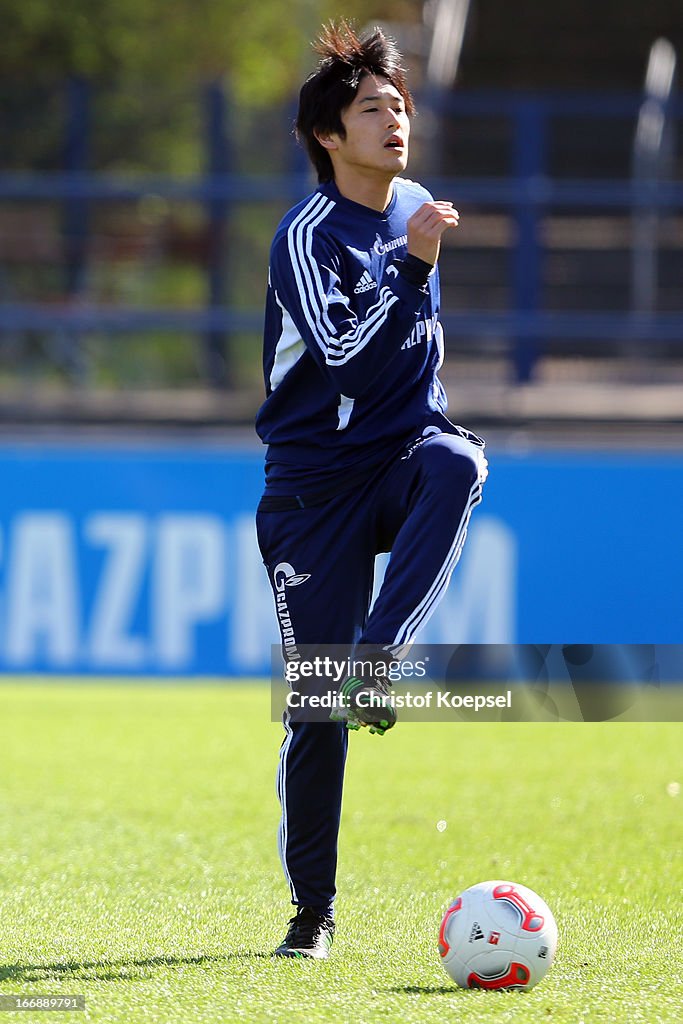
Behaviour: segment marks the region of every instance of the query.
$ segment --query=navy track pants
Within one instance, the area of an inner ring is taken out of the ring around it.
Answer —
[[[480,500],[487,469],[482,446],[458,434],[432,433],[408,445],[370,481],[317,505],[283,511],[258,511],[257,522],[259,545],[275,594],[278,573],[307,575],[301,585],[287,587],[288,633],[282,637],[285,652],[288,644],[326,644],[383,646],[400,656],[435,609],[447,587],[464,542],[471,510]],[[285,713],[285,736],[281,749],[276,787],[282,810],[279,834],[280,857],[294,904],[326,909],[334,903],[338,837],[348,733],[343,723],[293,723]],[[376,554],[392,551],[385,578],[370,615],[369,610]]]

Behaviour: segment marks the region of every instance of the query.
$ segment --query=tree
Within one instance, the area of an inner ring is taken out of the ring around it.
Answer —
[[[138,0],[120,0],[106,4],[85,0],[5,0],[3,7],[3,77],[28,76],[30,80],[78,75],[101,80],[138,80],[148,86],[227,76],[233,93],[239,100],[253,104],[286,94],[294,88],[308,62],[307,40],[315,35],[322,21],[334,16],[357,17],[362,24],[368,17],[362,0],[297,0],[289,6],[280,0]]]

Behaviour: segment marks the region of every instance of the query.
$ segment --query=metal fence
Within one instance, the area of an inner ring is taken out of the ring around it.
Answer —
[[[61,335],[76,354],[88,333],[101,332],[114,343],[119,336],[157,331],[179,334],[200,347],[203,380],[217,387],[231,384],[231,343],[236,334],[260,332],[262,289],[236,300],[229,283],[243,258],[233,224],[241,209],[268,205],[282,210],[305,195],[313,185],[302,154],[287,131],[287,115],[281,123],[284,143],[277,168],[264,159],[265,170],[236,166],[230,102],[219,84],[209,84],[197,99],[199,173],[184,176],[90,168],[91,88],[81,79],[63,85],[62,165],[39,170],[15,167],[0,171],[0,232],[10,210],[57,208],[57,279],[48,298],[41,294],[21,295],[10,272],[0,276],[0,340],[24,334]],[[638,309],[633,284],[617,269],[618,304],[609,310],[584,307],[578,294],[565,309],[548,300],[544,282],[548,255],[543,229],[547,217],[618,217],[628,226],[644,215],[669,225],[668,254],[683,274],[683,184],[676,159],[683,119],[683,100],[678,96],[667,99],[665,114],[673,142],[666,165],[656,166],[648,177],[634,176],[630,145],[644,98],[634,95],[543,95],[457,92],[449,95],[421,97],[422,114],[416,130],[416,173],[434,193],[455,195],[460,209],[503,215],[509,228],[503,263],[502,302],[490,303],[457,294],[452,302],[446,289],[443,319],[450,345],[456,349],[480,338],[498,338],[516,381],[529,381],[542,353],[586,342],[603,342],[618,352],[630,343],[676,346],[683,340],[683,299],[675,276],[669,283],[666,302]],[[94,210],[144,203],[191,204],[201,226],[202,246],[196,270],[201,280],[189,300],[129,303],[94,295],[90,283]],[[265,280],[268,241],[264,235],[255,270],[259,280]],[[584,162],[561,157],[572,151],[572,137],[583,136]],[[619,141],[619,160],[598,142],[611,132]],[[469,140],[467,153],[458,150],[457,138]],[[254,137],[247,144],[256,149],[264,142]],[[633,248],[632,231],[621,247]]]

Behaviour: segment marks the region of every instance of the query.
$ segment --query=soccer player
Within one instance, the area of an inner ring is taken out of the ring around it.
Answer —
[[[457,226],[458,214],[449,200],[435,200],[422,186],[400,177],[407,164],[413,102],[396,46],[378,29],[360,38],[347,23],[327,26],[316,46],[321,61],[301,89],[296,128],[317,172],[320,187],[287,214],[276,231],[271,251],[265,322],[264,359],[266,398],[257,416],[257,433],[267,445],[265,490],[256,516],[259,545],[275,596],[285,658],[298,658],[301,644],[361,645],[378,653],[374,669],[342,686],[349,708],[346,721],[296,722],[286,712],[277,783],[282,811],[278,848],[296,912],[276,956],[326,958],[333,939],[337,848],[348,726],[382,734],[397,720],[391,706],[369,707],[367,697],[387,697],[386,663],[406,649],[441,599],[462,549],[471,510],[479,502],[486,469],[482,439],[445,418],[446,398],[437,374],[443,358],[437,263],[442,235]],[[375,555],[392,551],[383,585],[369,615]]]

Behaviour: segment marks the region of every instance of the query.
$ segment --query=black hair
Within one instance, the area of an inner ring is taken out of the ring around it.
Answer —
[[[326,25],[314,47],[320,58],[317,68],[306,80],[300,91],[296,128],[297,137],[305,146],[317,173],[319,182],[331,181],[334,177],[332,162],[329,154],[316,137],[316,132],[326,135],[334,133],[344,139],[345,131],[341,116],[356,96],[363,76],[367,74],[380,76],[388,80],[399,92],[409,116],[415,113],[414,102],[408,89],[401,56],[394,41],[386,37],[380,28],[376,27],[368,34],[359,37],[350,23],[343,21]]]

